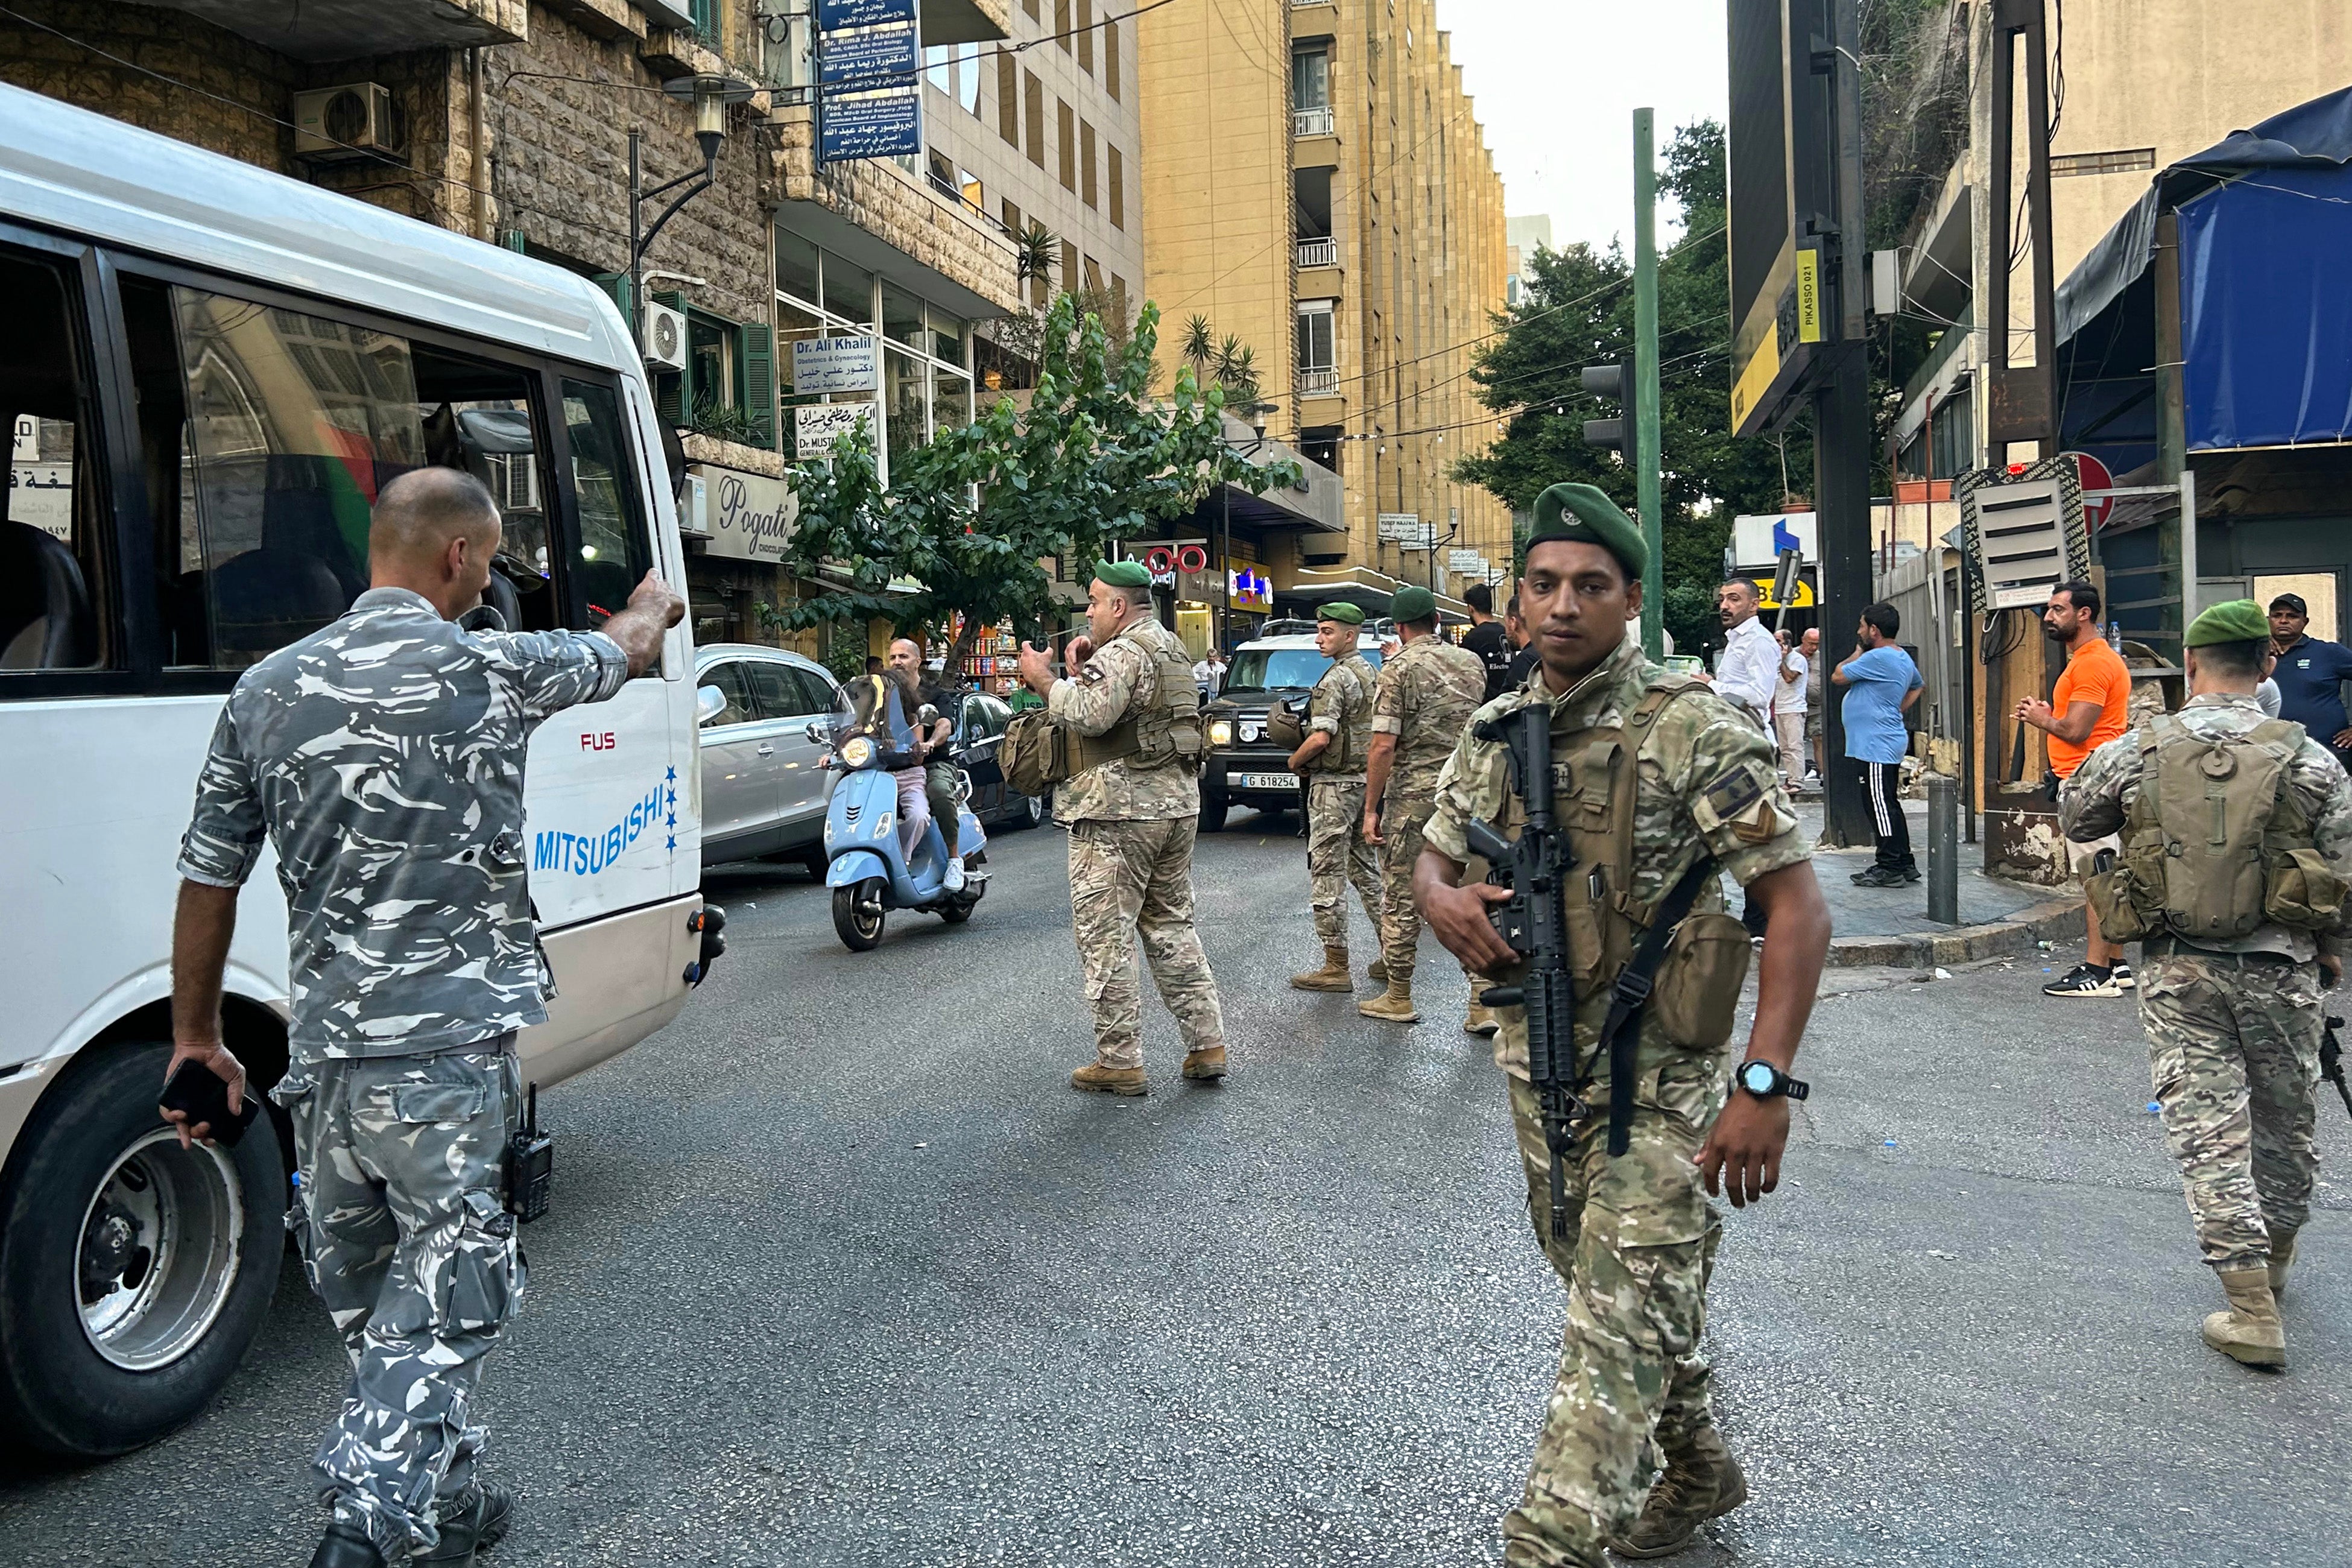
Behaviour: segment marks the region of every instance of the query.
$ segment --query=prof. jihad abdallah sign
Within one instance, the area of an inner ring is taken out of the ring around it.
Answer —
[[[796,522],[796,497],[782,480],[729,472],[717,476],[711,492],[709,517],[711,553],[765,562],[782,562]]]

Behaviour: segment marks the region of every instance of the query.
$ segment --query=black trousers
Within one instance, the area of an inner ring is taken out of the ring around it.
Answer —
[[[1865,793],[1872,811],[1877,865],[1889,869],[1906,872],[1916,869],[1909,837],[1907,822],[1899,795],[1901,771],[1899,763],[1857,763],[1864,771]]]

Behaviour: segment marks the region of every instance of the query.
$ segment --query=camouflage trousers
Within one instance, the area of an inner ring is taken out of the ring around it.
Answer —
[[[1163,1003],[1174,1016],[1188,1052],[1223,1045],[1221,1008],[1214,981],[1194,927],[1191,868],[1198,825],[1196,816],[1160,820],[1113,821],[1085,819],[1068,825],[1069,861],[1074,932],[1091,1011],[1099,1062],[1111,1068],[1141,1066],[1141,992],[1135,967],[1138,937]]]
[[[291,1116],[300,1182],[288,1217],[310,1282],[343,1339],[353,1369],[338,1415],[314,1461],[323,1498],[338,1519],[366,1531],[390,1563],[436,1545],[441,1520],[472,1501],[474,1463],[487,1434],[472,1418],[471,1401],[486,1357],[519,1305],[526,1276],[504,1201],[504,1160],[519,1112],[518,1069],[510,1036],[471,1048],[424,1056],[298,1062],[271,1095]]]
[[[1657,1453],[1683,1452],[1713,1420],[1709,1403],[1710,1364],[1701,1350],[1706,1293],[1720,1234],[1720,1216],[1705,1197],[1693,1160],[1724,1100],[1723,1064],[1710,1058],[1648,1070],[1638,1089],[1629,1152],[1614,1161],[1606,1155],[1606,1121],[1586,1124],[1566,1178],[1566,1235],[1552,1237],[1549,1166],[1536,1090],[1516,1076],[1508,1081],[1513,1117],[1528,1185],[1529,1212],[1539,1243],[1568,1289],[1568,1314],[1560,1367],[1522,1500],[1504,1520],[1507,1564],[1603,1568],[1606,1541],[1629,1527],[1648,1494]],[[1592,1085],[1591,1103],[1606,1107],[1606,1079]]]
[[[1376,942],[1383,932],[1382,898],[1377,853],[1361,833],[1367,785],[1361,780],[1311,780],[1307,805],[1308,866],[1315,930],[1326,947],[1348,947],[1346,898],[1348,885],[1352,884],[1361,900]]]
[[[2317,966],[2175,952],[2144,960],[2138,970],[2141,1016],[2149,1038],[2152,1082],[2204,1260],[2218,1270],[2259,1267],[2269,1259],[2273,1236],[2299,1229],[2306,1219],[2315,1171],[2315,1098],[2324,1027]]]

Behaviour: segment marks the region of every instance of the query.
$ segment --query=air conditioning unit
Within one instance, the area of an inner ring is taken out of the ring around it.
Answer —
[[[677,526],[682,536],[708,539],[710,534],[708,489],[705,476],[690,472],[683,478],[677,506]]]
[[[659,372],[681,372],[686,368],[688,350],[688,321],[683,311],[647,300],[643,309],[642,355],[648,369]]]
[[[361,82],[296,94],[294,101],[297,156],[320,161],[400,157],[405,151],[405,125],[392,91],[381,83]]]

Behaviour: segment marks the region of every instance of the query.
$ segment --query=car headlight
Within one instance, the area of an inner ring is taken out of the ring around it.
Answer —
[[[852,769],[866,767],[874,761],[877,750],[874,741],[866,736],[853,736],[843,743],[840,749],[840,757],[845,765]]]
[[[1208,742],[1213,747],[1223,747],[1232,744],[1234,729],[1232,721],[1226,719],[1212,720],[1208,727]]]
[[[1260,728],[1256,723],[1244,723],[1240,726],[1239,733],[1241,741],[1245,743],[1256,742],[1260,737]]]

